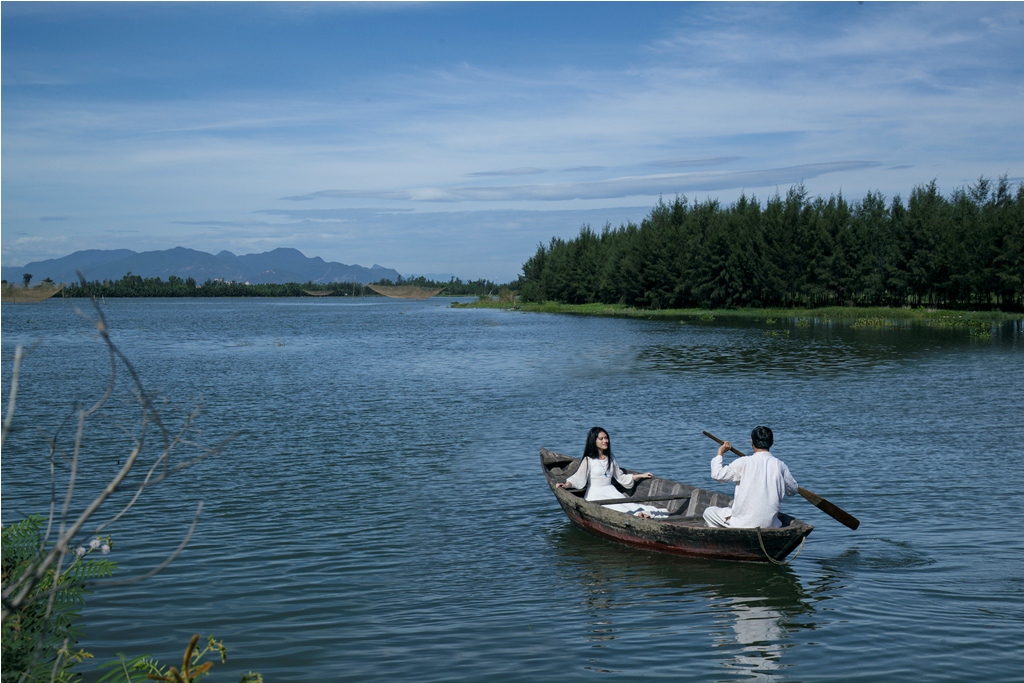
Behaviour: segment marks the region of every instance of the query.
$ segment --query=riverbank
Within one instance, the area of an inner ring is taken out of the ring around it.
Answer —
[[[809,320],[844,320],[859,322],[864,326],[882,326],[887,321],[914,320],[926,321],[943,326],[969,326],[979,323],[994,323],[1024,319],[1024,313],[1007,313],[999,311],[967,311],[914,308],[857,307],[791,308],[682,309],[643,309],[617,304],[562,304],[555,302],[511,302],[482,297],[473,302],[450,304],[454,308],[488,308],[547,313],[651,319],[684,320],[712,320],[720,318],[762,319],[768,321],[786,319]]]

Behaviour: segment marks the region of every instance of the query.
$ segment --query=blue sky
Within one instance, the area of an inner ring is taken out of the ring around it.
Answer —
[[[661,196],[733,201],[743,192],[765,199],[802,181],[813,196],[841,193],[855,200],[871,189],[892,197],[934,179],[945,193],[985,176],[1024,178],[1024,4],[460,3],[2,3],[2,262],[10,267],[90,248],[150,250],[183,246],[210,252],[254,253],[284,246],[333,261],[392,267],[404,274],[439,273],[509,282],[541,241],[575,235],[585,223],[597,228],[641,220]]]

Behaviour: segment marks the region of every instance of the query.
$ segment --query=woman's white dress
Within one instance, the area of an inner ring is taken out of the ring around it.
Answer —
[[[609,469],[609,459],[592,458],[584,457],[577,472],[567,480],[567,484],[576,489],[588,486],[584,497],[587,501],[623,498],[627,497],[614,486],[613,478],[626,488],[633,487],[634,475],[625,473],[615,463],[613,472]],[[629,514],[635,515],[644,511],[652,517],[665,517],[669,514],[666,509],[635,503],[622,503],[618,504],[605,504],[604,507]]]

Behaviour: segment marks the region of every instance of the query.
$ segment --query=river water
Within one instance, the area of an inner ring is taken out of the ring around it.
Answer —
[[[209,447],[232,435],[223,450],[149,490],[126,516],[111,526],[119,579],[143,575],[171,553],[187,532],[199,500],[205,505],[190,544],[165,571],[142,582],[101,588],[88,597],[82,645],[102,662],[121,652],[177,662],[192,633],[214,634],[228,644],[228,664],[215,666],[213,680],[236,680],[243,671],[261,671],[268,681],[820,681],[1020,681],[1019,651],[1024,635],[1024,329],[1019,322],[993,326],[991,338],[917,324],[877,329],[824,320],[666,322],[452,309],[446,300],[329,299],[109,300],[102,306],[114,339],[159,401],[169,430],[199,404],[192,439]],[[607,428],[617,459],[627,467],[726,492],[708,476],[715,445],[700,434],[705,429],[744,446],[757,423],[774,428],[776,455],[786,461],[798,482],[861,519],[860,530],[850,531],[799,498],[785,500],[783,510],[816,526],[801,555],[785,567],[680,559],[619,547],[571,526],[545,484],[537,461],[540,446],[577,456],[591,425]],[[6,409],[15,346],[40,342],[24,364],[13,430],[2,459],[3,523],[48,509],[49,481],[46,442],[78,403],[93,401],[103,392],[107,360],[82,299],[2,308],[3,398]],[[123,369],[108,407],[87,422],[75,503],[79,508],[124,462],[138,418]],[[60,443],[69,446],[74,425],[64,425]]]

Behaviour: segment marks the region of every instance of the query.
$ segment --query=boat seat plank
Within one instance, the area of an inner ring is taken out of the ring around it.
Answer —
[[[703,515],[704,510],[708,507],[726,507],[732,504],[732,497],[721,493],[704,489],[695,488],[692,493],[689,505],[686,512],[687,516],[699,517]]]

